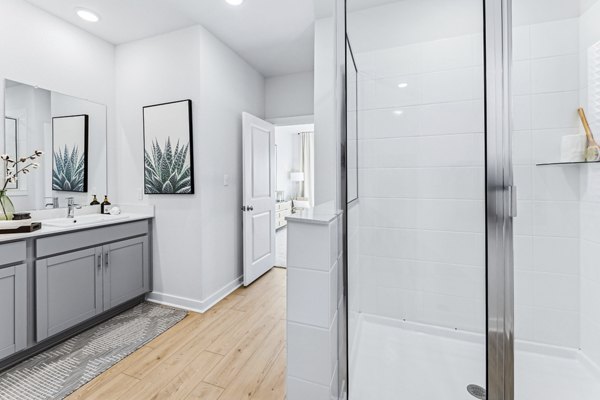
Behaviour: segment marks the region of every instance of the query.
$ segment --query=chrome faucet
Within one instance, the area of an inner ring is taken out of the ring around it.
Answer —
[[[67,205],[68,211],[67,218],[74,218],[75,209],[81,209],[81,206],[74,203],[74,198],[72,197],[68,197],[67,200]]]
[[[45,208],[47,208],[51,206],[54,210],[55,209],[59,208],[59,201],[58,197],[46,197],[45,200],[46,198]]]

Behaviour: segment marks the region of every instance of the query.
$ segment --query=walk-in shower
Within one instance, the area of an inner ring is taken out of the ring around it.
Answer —
[[[348,376],[350,400],[432,399],[555,400],[600,398],[600,206],[600,165],[584,150],[595,142],[586,137],[578,110],[585,110],[592,134],[600,138],[600,0],[408,0],[386,1],[346,0],[347,62],[346,146],[347,239]]]

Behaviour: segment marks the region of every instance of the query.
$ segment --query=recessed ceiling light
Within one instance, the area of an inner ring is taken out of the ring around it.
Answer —
[[[408,83],[401,83],[397,86],[400,88],[406,88],[408,85]]]
[[[100,19],[99,15],[89,10],[81,8],[77,8],[79,9],[76,9],[76,14],[82,19],[88,22],[98,22]]]
[[[243,0],[226,0],[227,3],[234,6],[238,6],[242,4],[245,1]]]
[[[405,112],[401,110],[398,110],[394,111],[394,114],[397,115],[403,115],[404,113]]]

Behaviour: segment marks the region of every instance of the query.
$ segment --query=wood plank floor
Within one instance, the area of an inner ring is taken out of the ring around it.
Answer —
[[[286,371],[285,322],[286,301],[285,296],[286,270],[275,268],[248,288],[240,288],[204,314],[191,313],[181,322],[69,396],[68,400],[88,399],[117,400],[185,399],[222,400],[284,400],[286,391],[285,382]]]

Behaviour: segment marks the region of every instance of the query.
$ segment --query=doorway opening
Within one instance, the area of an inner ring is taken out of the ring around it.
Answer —
[[[275,208],[276,252],[275,266],[283,268],[287,267],[287,223],[286,218],[290,215],[314,207],[314,123],[309,124],[276,125],[275,129],[276,163],[276,188],[277,192]]]

